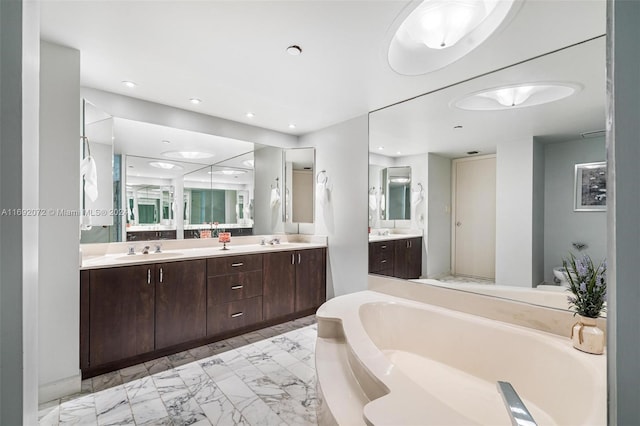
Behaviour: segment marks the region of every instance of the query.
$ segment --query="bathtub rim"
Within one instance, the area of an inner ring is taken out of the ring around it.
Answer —
[[[443,315],[452,315],[465,320],[480,321],[492,326],[506,327],[514,331],[527,333],[538,338],[550,339],[557,344],[571,347],[571,340],[551,333],[455,310],[373,291],[369,290],[334,298],[322,305],[316,314],[320,331],[322,321],[339,321],[345,343],[349,345],[351,350],[369,374],[376,378],[389,389],[389,393],[366,404],[363,410],[363,417],[368,424],[420,424],[426,421],[436,424],[478,424],[474,421],[438,400],[398,369],[391,369],[392,363],[372,341],[360,318],[360,307],[365,304],[381,302],[406,306],[419,309],[427,309]],[[572,354],[603,373],[602,379],[597,381],[598,389],[604,396],[601,406],[595,410],[592,419],[606,422],[606,355],[596,356],[577,352]],[[318,382],[323,379],[318,375]],[[424,416],[434,416],[428,419]]]

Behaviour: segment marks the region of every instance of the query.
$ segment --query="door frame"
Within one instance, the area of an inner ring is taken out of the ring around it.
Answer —
[[[496,159],[496,169],[497,167],[497,154],[487,154],[483,155],[478,155],[470,157],[452,158],[451,177],[451,260],[450,264],[451,268],[451,274],[455,276],[455,265],[456,259],[455,255],[456,251],[456,207],[456,187],[457,181],[456,177],[457,173],[457,164],[460,163],[481,160],[492,158]]]

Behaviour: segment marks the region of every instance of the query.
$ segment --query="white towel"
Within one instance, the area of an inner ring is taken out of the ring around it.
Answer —
[[[316,186],[316,196],[317,200],[320,205],[320,206],[324,206],[328,201],[329,197],[329,191],[326,182],[322,182],[324,183],[317,183]]]
[[[377,210],[377,202],[376,195],[372,194],[370,194],[369,197],[369,209],[374,212]]]
[[[271,192],[270,204],[272,208],[276,208],[280,203],[280,193],[278,188],[273,188]]]
[[[383,193],[380,197],[380,208],[381,210],[385,210],[385,196]]]
[[[84,176],[85,182],[84,189],[85,193],[89,198],[92,202],[96,200],[98,196],[97,177],[97,169],[95,161],[91,156],[87,156],[81,163],[80,168],[80,172],[81,176]]]
[[[414,207],[420,203],[423,199],[422,191],[418,189],[419,190],[412,190],[411,193],[411,203]]]

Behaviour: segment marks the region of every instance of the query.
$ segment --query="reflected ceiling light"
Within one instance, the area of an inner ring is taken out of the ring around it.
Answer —
[[[172,163],[156,161],[151,161],[153,162],[149,162],[149,165],[153,167],[168,170],[180,170],[183,168],[180,166]]]
[[[253,168],[254,166],[254,160],[252,159],[248,159],[250,160],[245,160],[243,161],[243,165]]]
[[[186,159],[190,160],[199,159],[206,159],[211,158],[215,156],[215,154],[205,152],[193,151],[170,151],[166,152],[161,153],[164,157],[176,159]]]
[[[468,110],[497,110],[528,107],[556,101],[572,95],[581,89],[580,85],[573,83],[542,82],[538,83],[528,83],[499,87],[491,89],[487,89],[467,95],[452,102],[457,108]]]
[[[247,173],[247,171],[245,170],[231,169],[223,169],[225,170],[219,170],[207,172],[210,174],[223,175],[231,176],[232,175],[239,175]]]
[[[202,100],[198,98],[191,98],[189,101],[193,104],[198,104],[202,103]]]
[[[390,182],[397,183],[408,183],[410,182],[410,178],[404,177],[396,177],[389,179]]]
[[[382,146],[380,146],[376,149],[380,150],[384,150],[384,147]]]
[[[134,88],[138,85],[137,84],[131,81],[122,81],[121,83],[127,87],[130,88]]]
[[[425,0],[421,2],[413,1],[417,5],[410,13],[406,12],[397,19],[396,30],[389,46],[388,62],[396,72],[406,75],[419,75],[439,69],[458,60],[481,44],[516,12],[517,7],[513,7],[517,2],[519,7],[520,0]]]
[[[288,125],[289,129],[295,129],[296,127],[296,125],[292,123]]]
[[[252,118],[256,115],[255,114],[251,112],[247,112],[246,115],[247,118]]]
[[[302,53],[302,49],[300,46],[296,45],[291,45],[287,47],[286,52],[291,55],[294,56],[298,56]]]

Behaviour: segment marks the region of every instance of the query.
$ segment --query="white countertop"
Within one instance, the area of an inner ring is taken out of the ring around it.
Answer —
[[[392,240],[408,239],[411,238],[422,237],[422,234],[397,234],[379,235],[369,234],[369,242],[387,241]]]
[[[228,250],[222,250],[222,244],[215,239],[193,240],[168,240],[162,241],[163,248],[161,253],[154,253],[154,241],[126,243],[95,244],[82,246],[82,252],[80,270],[85,270],[155,263],[198,259],[215,257],[266,253],[280,251],[300,250],[327,247],[326,237],[316,236],[292,236],[288,239],[284,236],[280,236],[281,244],[263,245],[259,243],[262,237],[232,237],[232,242],[227,244]],[[128,249],[131,244],[135,246],[136,255],[127,255]],[[141,254],[141,248],[146,245],[150,246],[149,254]]]

